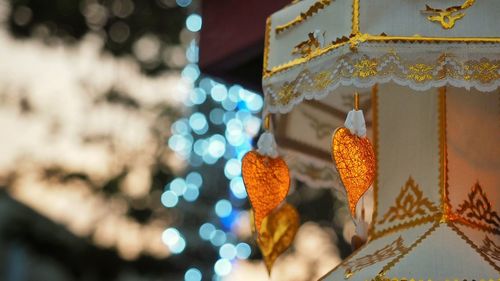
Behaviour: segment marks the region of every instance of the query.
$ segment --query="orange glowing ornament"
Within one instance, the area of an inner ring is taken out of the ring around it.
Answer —
[[[257,144],[257,151],[250,151],[242,158],[242,176],[249,199],[253,210],[255,226],[258,234],[263,219],[284,200],[288,193],[290,186],[290,175],[288,167],[286,163],[282,158],[278,156],[277,145],[272,133],[268,132],[270,129],[270,117],[268,114],[264,121],[264,127],[266,130],[260,137]]]
[[[284,204],[271,212],[268,216],[263,219],[257,242],[263,256],[264,262],[270,276],[271,270],[274,263],[279,256],[290,247],[299,228],[300,222],[299,214],[295,207],[285,202]]]
[[[256,151],[250,151],[242,158],[242,176],[249,199],[253,209],[255,225],[258,233],[263,219],[284,200],[288,193],[290,185],[290,178],[288,166],[282,158],[278,157],[274,157],[260,153]]]
[[[356,217],[356,205],[363,195],[369,188],[373,182],[375,175],[375,154],[371,143],[366,136],[366,127],[362,111],[358,109],[358,95],[356,92],[355,97],[355,109],[349,112],[345,123],[345,127],[340,127],[334,132],[332,140],[332,152],[334,161],[342,182],[346,190],[349,208],[353,217]]]

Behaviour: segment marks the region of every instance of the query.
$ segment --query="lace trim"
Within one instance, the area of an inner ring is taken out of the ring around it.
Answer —
[[[268,99],[269,111],[285,113],[291,110],[293,106],[306,99],[320,99],[340,86],[353,86],[363,88],[371,87],[376,84],[393,82],[402,86],[406,86],[418,91],[424,91],[431,88],[449,85],[456,87],[473,88],[483,92],[490,92],[500,87],[500,55],[489,53],[484,53],[488,58],[464,54],[460,56],[451,54],[433,53],[431,52],[427,54],[421,50],[414,49],[409,52],[397,53],[393,50],[382,54],[376,50],[372,56],[365,53],[348,53],[328,59],[303,69],[290,71],[278,77],[263,80],[264,90]],[[492,55],[499,59],[491,59]],[[286,77],[295,77],[290,80]]]

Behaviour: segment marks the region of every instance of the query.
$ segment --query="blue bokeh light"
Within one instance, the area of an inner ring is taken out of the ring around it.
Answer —
[[[244,185],[242,177],[235,177],[231,179],[230,184],[230,189],[234,196],[239,199],[245,199],[247,196],[246,190]]]
[[[198,187],[192,184],[188,184],[187,188],[183,195],[184,199],[189,202],[192,202],[197,200],[199,196],[200,193]]]
[[[231,159],[227,161],[224,169],[224,173],[226,177],[230,180],[233,178],[241,175],[241,162],[237,159]]]
[[[227,89],[224,85],[220,84],[216,84],[218,85],[213,86],[211,90],[211,95],[214,101],[220,102],[227,98],[227,93],[228,95]]]
[[[194,151],[197,155],[202,156],[207,153],[209,143],[207,140],[203,139],[199,139],[194,143],[193,148]]]
[[[215,263],[214,268],[214,270],[216,274],[220,276],[224,276],[228,275],[231,271],[232,269],[232,265],[230,261],[226,259],[220,259]]]
[[[199,48],[196,44],[196,40],[194,38],[190,43],[186,50],[186,57],[189,62],[193,63],[197,63],[199,59]]]
[[[208,130],[208,126],[206,118],[202,113],[196,112],[190,116],[189,120],[189,124],[192,129],[198,134],[202,134],[206,132]]]
[[[186,180],[185,180],[187,184],[192,184],[199,188],[201,188],[201,187],[203,183],[203,179],[200,173],[196,172],[192,171],[194,172],[190,172],[186,177]]]
[[[186,26],[189,31],[193,32],[197,32],[201,30],[202,26],[202,18],[200,15],[196,14],[192,14],[188,16],[186,20]]]
[[[181,7],[185,7],[189,6],[192,2],[192,0],[176,0],[177,5]]]
[[[225,152],[226,148],[226,141],[224,137],[222,135],[216,134],[209,138],[208,152],[213,158],[217,159],[223,156]]]
[[[172,134],[181,134],[179,135],[189,134],[190,132],[190,130],[187,119],[185,118],[184,118],[176,121],[172,124],[171,129]]]
[[[219,250],[219,253],[220,257],[225,259],[232,260],[236,257],[237,253],[236,247],[232,244],[227,243],[227,244],[222,245]]]
[[[173,254],[177,254],[182,253],[186,246],[186,242],[185,240],[177,229],[173,228],[167,228],[162,234],[162,240],[163,242],[169,249]]]
[[[203,276],[200,270],[196,268],[191,268],[187,270],[184,276],[184,280],[187,281],[201,281]]]
[[[252,250],[251,252],[251,247],[246,243],[240,243],[236,245],[236,254],[237,258],[242,259],[247,259],[250,257]]]
[[[223,119],[225,111],[223,109],[219,108],[215,108],[210,111],[209,116],[210,121],[214,124],[219,125],[224,124]]]
[[[207,97],[205,90],[201,88],[194,88],[190,93],[190,97],[189,95],[190,100],[193,104],[198,105],[204,103],[206,100],[206,95]]]
[[[200,70],[197,64],[189,64],[185,66],[181,73],[181,76],[189,81],[193,82],[197,80],[199,78],[200,74]]]
[[[187,189],[187,185],[184,179],[180,178],[176,178],[170,183],[169,188],[170,190],[178,196],[182,196],[186,190]]]
[[[225,199],[222,199],[217,202],[215,206],[215,211],[218,217],[222,217],[220,218],[226,217],[230,215],[232,211],[232,207],[231,202]]]
[[[212,245],[217,246],[217,247],[223,245],[226,241],[227,237],[225,232],[221,230],[215,230],[212,234],[210,238],[210,243],[211,241]]]
[[[161,202],[165,207],[170,208],[174,207],[177,205],[178,201],[178,196],[173,192],[169,190],[167,191],[165,191],[161,196]]]
[[[216,230],[215,226],[213,224],[209,223],[204,223],[199,229],[199,233],[200,237],[204,240],[209,240],[213,237]]]

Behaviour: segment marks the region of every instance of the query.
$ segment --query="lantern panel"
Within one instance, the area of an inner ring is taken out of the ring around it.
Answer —
[[[490,213],[500,214],[500,210],[498,204],[500,200],[500,93],[496,92],[488,94],[484,94],[473,90],[469,91],[462,89],[453,88],[448,90],[446,101],[447,117],[448,182],[449,196],[452,211],[457,212],[464,203],[470,201],[469,195],[474,199],[473,204],[481,202],[485,205],[487,200],[491,206]],[[500,229],[500,219],[493,219],[492,223],[483,222],[493,228]],[[466,210],[462,210],[463,216],[467,214]],[[475,188],[476,184],[480,187]]]
[[[431,218],[437,214],[441,205],[439,190],[440,184],[439,112],[439,96],[435,88],[422,93],[414,93],[411,89],[393,84],[382,84],[379,88],[375,103],[378,108],[377,119],[378,126],[375,135],[375,145],[377,153],[377,171],[378,175],[376,182],[378,189],[377,199],[378,210],[373,220],[375,232],[380,232],[387,228],[409,224],[416,220],[427,219]]]

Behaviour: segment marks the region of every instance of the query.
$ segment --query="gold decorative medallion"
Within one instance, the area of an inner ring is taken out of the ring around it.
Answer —
[[[425,14],[431,14],[427,17],[428,21],[437,22],[445,29],[450,29],[454,27],[456,21],[459,20],[465,16],[466,13],[460,12],[472,6],[475,2],[475,0],[466,0],[462,5],[458,6],[453,6],[445,9],[441,9],[433,8],[426,4],[426,9],[421,12]]]
[[[308,32],[308,39],[305,39],[307,40],[301,42],[294,47],[292,51],[292,55],[299,55],[302,57],[307,57],[317,50],[320,49],[321,45],[319,41],[315,35],[314,32],[310,32],[309,34]]]
[[[465,219],[485,223],[490,226],[494,229],[500,229],[500,218],[498,214],[493,210],[492,206],[485,193],[478,182],[472,188],[471,192],[468,195],[468,199],[463,202],[458,208],[457,213]]]
[[[418,186],[410,176],[405,185],[401,190],[399,194],[396,198],[395,205],[391,207],[388,211],[379,222],[380,225],[386,222],[392,222],[398,220],[404,220],[408,218],[410,219],[416,216],[425,216],[432,215],[440,210],[427,198],[423,196],[423,193]]]
[[[408,250],[404,243],[404,239],[400,236],[391,243],[380,249],[375,251],[375,252],[345,263],[342,265],[346,268],[345,273],[345,277],[347,278],[351,277],[354,273],[374,264],[388,259],[395,256],[403,253]]]

